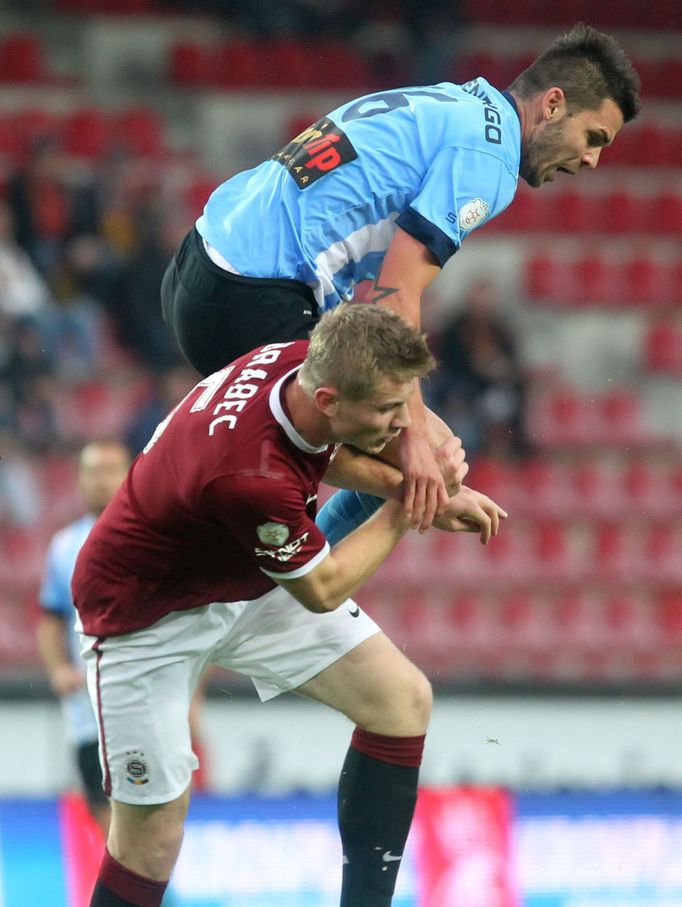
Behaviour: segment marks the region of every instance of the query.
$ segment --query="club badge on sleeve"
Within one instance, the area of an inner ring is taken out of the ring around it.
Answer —
[[[269,522],[259,525],[256,530],[259,540],[264,544],[274,546],[280,546],[284,544],[290,536],[289,528],[285,525],[274,522]]]

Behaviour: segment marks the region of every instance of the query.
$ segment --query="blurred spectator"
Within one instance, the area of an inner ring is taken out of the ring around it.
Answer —
[[[36,527],[40,518],[43,506],[42,492],[31,460],[27,454],[23,444],[15,433],[5,428],[0,428],[0,525],[8,525],[24,528]]]
[[[17,243],[14,233],[14,220],[11,210],[5,202],[0,201],[0,313],[12,318],[18,318],[24,316],[36,316],[45,312],[49,304],[50,296],[48,286],[38,271],[25,250]]]
[[[79,233],[93,232],[96,228],[96,207],[92,187],[89,182],[75,183],[69,180],[66,159],[58,141],[52,137],[43,137],[35,142],[23,165],[10,176],[5,197],[13,215],[16,240],[28,253],[39,270],[46,276],[58,262],[66,241]]]
[[[68,381],[78,381],[91,377],[101,365],[102,358],[104,325],[102,308],[96,296],[98,275],[101,269],[104,252],[101,242],[95,236],[84,234],[71,241],[66,248],[61,262],[53,276],[55,303],[47,323],[47,336],[49,352],[59,375]]]
[[[517,457],[530,452],[525,427],[526,382],[518,357],[516,340],[513,332],[497,310],[496,284],[484,277],[470,287],[462,310],[442,326],[434,344],[438,353],[439,366],[428,391],[434,409],[441,414],[463,441],[470,458],[480,453]]]
[[[136,212],[137,244],[131,257],[121,270],[116,297],[118,304],[120,339],[124,346],[132,350],[145,366],[155,372],[161,372],[169,369],[183,361],[174,338],[164,322],[159,301],[160,284],[165,270],[186,225],[180,231],[151,205],[143,206]]]
[[[125,477],[130,463],[130,454],[123,444],[115,440],[92,441],[84,447],[79,458],[78,482],[86,507],[83,515],[57,532],[50,542],[40,594],[41,616],[37,630],[39,650],[51,685],[61,704],[67,736],[74,751],[84,793],[91,813],[105,835],[108,830],[110,813],[108,800],[102,788],[102,778],[98,752],[98,725],[87,690],[85,666],[80,656],[80,641],[75,628],[76,614],[71,595],[71,579],[77,555],[91,528]]]
[[[187,365],[181,364],[157,374],[154,379],[153,392],[145,405],[136,410],[126,432],[126,438],[128,445],[135,455],[139,453],[148,442],[157,426],[194,386],[200,378],[196,372]]]

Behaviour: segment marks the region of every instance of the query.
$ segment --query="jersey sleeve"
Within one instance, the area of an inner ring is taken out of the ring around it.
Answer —
[[[49,612],[66,617],[70,614],[73,606],[72,602],[70,586],[65,580],[62,560],[60,554],[58,540],[53,538],[48,548],[38,600],[42,609]]]
[[[291,476],[256,473],[242,474],[214,480],[212,493],[224,502],[218,517],[261,571],[274,578],[295,579],[309,572],[329,554],[330,546],[307,509],[304,491]]]
[[[397,224],[429,248],[442,267],[471,232],[503,211],[512,200],[516,189],[516,179],[500,157],[485,150],[449,147],[438,152],[429,168],[418,193],[410,205],[397,219]]]

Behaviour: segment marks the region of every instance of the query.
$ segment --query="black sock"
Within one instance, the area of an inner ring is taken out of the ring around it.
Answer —
[[[341,773],[338,797],[338,818],[344,856],[342,893],[340,907],[390,907],[400,864],[416,805],[419,767],[425,737],[395,738],[371,734],[357,728]]]
[[[131,907],[135,907],[131,901],[123,899],[109,889],[100,882],[98,882],[95,887],[90,903],[90,907]]]

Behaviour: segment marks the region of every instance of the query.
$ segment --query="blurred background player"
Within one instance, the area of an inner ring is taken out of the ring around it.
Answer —
[[[87,690],[85,665],[81,658],[79,638],[74,628],[76,614],[71,593],[71,580],[77,555],[93,526],[127,474],[131,459],[129,448],[117,439],[92,440],[81,450],[78,467],[78,486],[87,510],[83,515],[56,532],[49,545],[39,598],[41,614],[37,629],[39,651],[52,688],[60,700],[67,738],[73,747],[82,788],[91,814],[106,838],[110,816],[109,802],[103,791],[101,769],[98,752],[98,727]],[[194,748],[200,747],[198,721],[200,691],[193,701],[190,718]],[[205,760],[202,756],[202,774],[195,774],[194,783],[201,788],[205,777]]]
[[[94,440],[83,448],[79,456],[78,485],[86,507],[85,514],[58,531],[50,541],[39,599],[42,611],[37,630],[39,650],[52,688],[61,703],[67,737],[74,749],[80,778],[89,809],[105,836],[108,830],[110,812],[108,800],[102,788],[102,776],[98,753],[98,728],[87,690],[85,665],[80,656],[80,640],[74,628],[76,614],[71,595],[71,580],[77,555],[93,526],[125,477],[131,461],[129,450],[123,443],[113,440]]]

